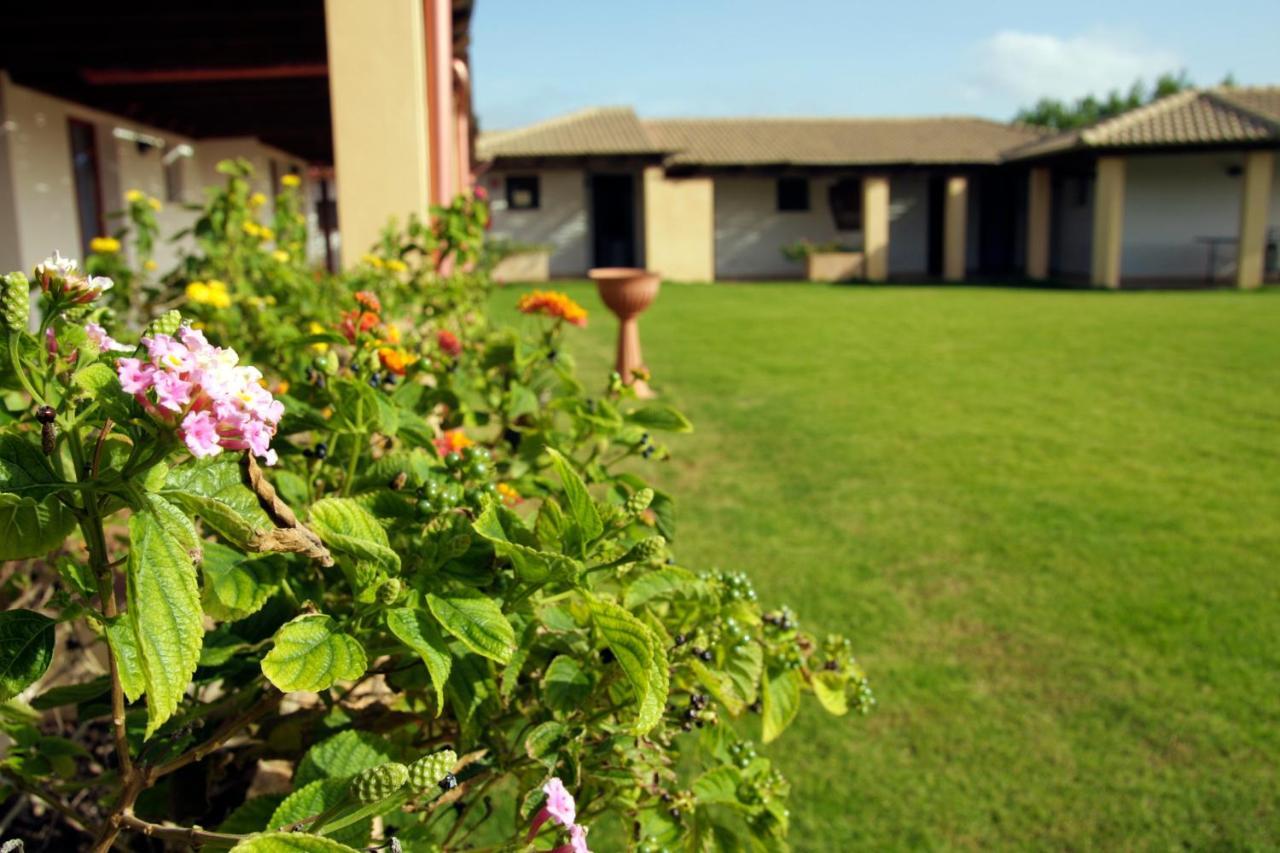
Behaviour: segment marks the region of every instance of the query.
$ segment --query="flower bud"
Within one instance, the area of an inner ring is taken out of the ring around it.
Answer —
[[[180,312],[176,310],[171,310],[156,318],[149,324],[144,332],[143,337],[154,337],[158,335],[167,335],[171,336],[177,333],[182,323],[182,318]]]
[[[389,762],[365,770],[353,777],[351,781],[351,792],[359,802],[367,804],[378,802],[390,796],[403,787],[409,779],[409,772],[405,765],[395,762]]]
[[[30,311],[30,283],[22,273],[15,272],[0,278],[0,320],[7,329],[18,332],[27,331]]]
[[[436,785],[450,773],[457,761],[457,754],[452,749],[446,749],[423,756],[408,766],[408,784],[413,791],[421,793],[427,791]]]
[[[654,491],[650,488],[645,487],[636,492],[626,501],[625,508],[628,514],[634,516],[639,514],[649,507],[654,497]]]
[[[653,535],[642,540],[633,546],[627,555],[629,561],[641,562],[651,561],[660,558],[666,545],[666,539],[660,535]]]

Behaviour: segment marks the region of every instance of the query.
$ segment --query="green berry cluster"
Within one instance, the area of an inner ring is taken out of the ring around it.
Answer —
[[[739,601],[748,602],[753,602],[757,601],[757,595],[750,580],[744,573],[718,571],[711,574],[712,579],[719,583],[721,587],[721,599],[723,603],[730,603]]]
[[[355,775],[351,781],[351,792],[358,801],[366,804],[378,802],[389,797],[405,785],[409,778],[409,770],[405,765],[395,762],[388,762],[365,770]]]

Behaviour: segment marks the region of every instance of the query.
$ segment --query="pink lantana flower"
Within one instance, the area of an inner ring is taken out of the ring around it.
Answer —
[[[117,375],[124,390],[134,396],[147,412],[164,424],[172,425],[193,455],[203,458],[216,455],[225,450],[248,450],[270,465],[277,461],[277,453],[269,447],[285,408],[262,386],[262,373],[253,367],[240,365],[235,350],[211,346],[203,334],[184,325],[176,336],[158,335],[141,341],[148,351],[149,363],[133,357],[116,360]]]
[[[85,324],[84,329],[89,340],[100,352],[127,352],[134,348],[118,342],[111,337],[101,325],[91,322]]]

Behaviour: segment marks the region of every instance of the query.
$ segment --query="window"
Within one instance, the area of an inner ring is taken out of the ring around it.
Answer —
[[[810,207],[809,194],[809,182],[807,178],[785,177],[778,179],[776,188],[777,210],[781,212],[799,212],[808,211]]]
[[[517,210],[530,210],[539,208],[539,185],[537,176],[508,176],[506,180],[506,197],[508,209]]]
[[[829,188],[829,202],[836,229],[840,231],[858,231],[862,229],[862,183],[860,179],[850,178],[839,180]]]
[[[81,238],[83,255],[88,255],[90,241],[105,233],[103,216],[99,167],[94,126],[90,123],[75,119],[68,119],[71,148],[73,176],[77,206],[77,219]]]

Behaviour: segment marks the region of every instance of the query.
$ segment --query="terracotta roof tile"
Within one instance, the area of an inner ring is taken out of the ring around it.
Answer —
[[[1042,137],[1041,130],[968,117],[939,117],[935,118],[753,118],[644,120],[643,124],[662,147],[675,151],[668,162],[673,165],[729,166],[768,165],[824,166],[998,162],[1002,150]]]
[[[477,155],[481,161],[504,157],[538,157],[649,154],[661,153],[644,129],[633,110],[628,107],[601,107],[583,110],[517,129],[483,133],[478,140]]]

